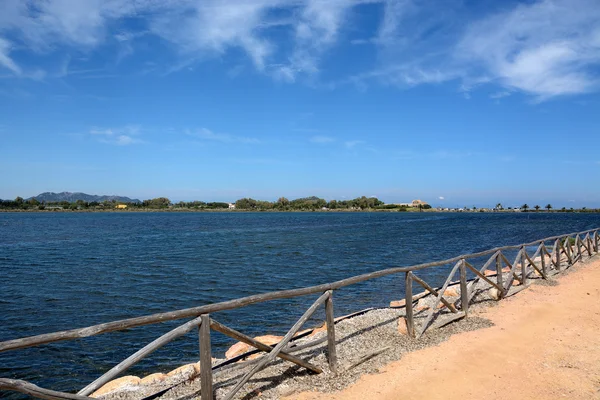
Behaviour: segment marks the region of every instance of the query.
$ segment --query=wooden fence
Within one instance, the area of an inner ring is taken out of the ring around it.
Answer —
[[[286,347],[303,325],[321,305],[325,306],[327,333],[326,339],[315,342],[327,342],[327,352],[329,368],[333,373],[337,373],[337,362],[333,302],[333,291],[361,282],[395,274],[404,274],[407,332],[412,337],[420,337],[430,326],[436,314],[446,307],[453,315],[445,323],[468,316],[468,307],[476,293],[475,286],[481,279],[497,290],[499,298],[505,297],[516,279],[521,282],[521,290],[527,287],[528,275],[534,270],[545,280],[553,273],[558,273],[579,261],[586,255],[590,257],[598,252],[600,238],[599,229],[546,238],[529,243],[513,246],[507,246],[445,260],[406,267],[391,268],[311,287],[265,293],[197,307],[110,322],[82,328],[39,335],[0,342],[0,352],[86,337],[140,326],[193,317],[191,320],[156,339],[117,365],[75,394],[53,391],[22,380],[0,378],[0,390],[18,391],[42,399],[90,399],[89,395],[159,348],[194,329],[199,331],[201,400],[213,400],[213,372],[229,361],[213,366],[211,360],[211,330],[217,331],[237,340],[248,344],[265,353],[223,399],[230,400],[258,372],[277,357],[296,364],[315,373],[322,373],[320,368],[286,351]],[[279,343],[274,346],[267,345],[216,321],[211,314],[267,301],[304,296],[313,294],[321,294],[290,329]],[[417,298],[413,296],[413,281],[437,298],[420,327],[415,326],[413,307]],[[435,289],[416,274],[426,269],[447,265],[454,265],[441,288]],[[460,299],[452,303],[444,297],[444,293],[459,272]],[[476,268],[471,262],[486,256],[490,257],[480,268]],[[495,281],[484,273],[491,267],[496,269]],[[512,263],[507,257],[507,252],[517,250],[517,255]],[[532,255],[528,254],[528,249],[535,246],[537,251]],[[467,280],[467,271],[474,275],[473,279]],[[503,272],[504,266],[509,268],[508,277]],[[551,252],[546,245],[552,246]]]

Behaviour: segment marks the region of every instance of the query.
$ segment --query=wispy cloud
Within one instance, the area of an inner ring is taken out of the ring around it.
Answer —
[[[595,0],[546,0],[528,4],[522,4],[511,10],[493,15],[471,24],[456,48],[457,57],[477,64],[503,85],[535,95],[541,100],[559,95],[583,93],[598,87],[598,80],[591,73],[590,68],[600,65],[600,8]]]
[[[374,82],[401,87],[408,87],[424,84],[435,84],[456,80],[460,81],[460,91],[464,94],[482,85],[493,84],[507,88],[490,97],[494,99],[505,97],[513,91],[520,91],[532,95],[539,101],[562,95],[585,93],[598,90],[600,86],[597,70],[600,63],[600,8],[595,0],[542,0],[523,4],[488,15],[473,17],[459,8],[448,6],[444,13],[438,12],[440,7],[408,1],[386,3],[384,18],[376,42],[380,47],[383,61],[379,67],[336,82],[340,84],[352,83],[362,88]],[[457,29],[456,25],[464,25],[465,29]]]
[[[11,47],[11,43],[4,39],[0,38],[0,66],[2,66],[13,72],[14,74],[19,75],[22,73],[21,69],[14,61],[10,56]]]
[[[224,133],[216,133],[206,128],[201,128],[196,130],[188,130],[190,129],[184,131],[185,134],[199,139],[210,141],[216,141],[226,143],[235,143],[256,144],[261,142],[257,138],[231,135]]]
[[[127,125],[127,126],[115,128],[101,128],[95,127],[90,130],[89,134],[96,137],[99,142],[109,144],[123,146],[142,143],[144,142],[135,136],[141,134],[141,128],[136,125]]]
[[[41,53],[51,52],[63,45],[87,51],[106,43],[111,43],[119,48],[115,53],[117,63],[134,52],[135,42],[143,36],[154,35],[171,43],[179,58],[167,70],[173,72],[208,58],[222,56],[232,50],[240,49],[246,53],[256,69],[286,82],[293,82],[301,75],[312,75],[318,72],[322,54],[338,42],[338,32],[345,27],[349,10],[362,3],[376,3],[384,0],[232,0],[228,1],[212,0],[195,1],[181,0],[162,2],[155,0],[124,0],[71,2],[62,0],[47,0],[43,2],[28,0],[5,0],[0,18],[0,35],[6,33],[16,38],[28,49]],[[8,55],[8,42],[4,39],[4,47],[0,49],[0,64],[16,73],[20,69]],[[273,30],[286,30],[292,43],[283,45],[276,40]],[[123,28],[125,19],[135,19],[141,22],[139,31]],[[117,34],[109,34],[109,29],[117,29]]]
[[[365,143],[365,141],[361,140],[350,140],[352,141],[348,141],[344,142],[345,147],[349,149],[355,148],[357,146]]]
[[[511,92],[507,91],[499,91],[501,92],[496,92],[490,95],[489,97],[492,99],[499,99],[507,97],[511,95]]]
[[[377,48],[377,65],[369,70],[359,70],[346,77],[337,76],[332,85],[353,84],[362,89],[374,83],[403,88],[428,84],[438,84],[456,80],[460,92],[465,95],[483,85],[501,86],[493,100],[506,93],[524,92],[541,101],[557,96],[599,91],[600,41],[600,9],[596,0],[539,0],[507,5],[474,8],[461,1],[449,1],[442,4],[412,0],[205,0],[201,1],[179,0],[164,2],[153,0],[70,1],[60,0],[4,0],[0,17],[0,67],[15,76],[38,79],[55,76],[30,63],[35,57],[15,58],[14,49],[45,55],[63,48],[89,52],[106,43],[115,47],[115,64],[134,53],[137,43],[149,36],[161,38],[170,45],[176,58],[166,62],[170,65],[152,66],[151,71],[165,70],[171,72],[190,67],[208,58],[221,57],[232,51],[242,51],[256,70],[277,80],[292,83],[304,77],[311,81],[318,79],[328,53],[337,46],[348,42],[343,33],[352,31],[353,14],[365,9],[365,4],[379,8],[383,17],[366,38],[350,40],[354,44],[370,44]],[[241,66],[231,72],[234,76],[245,70]],[[133,19],[140,24],[125,23]]]
[[[328,136],[324,136],[318,135],[310,138],[310,142],[320,144],[325,144],[334,142],[336,140],[333,138]]]

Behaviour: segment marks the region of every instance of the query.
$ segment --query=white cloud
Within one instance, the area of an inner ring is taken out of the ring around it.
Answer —
[[[366,142],[362,140],[353,140],[351,141],[347,141],[343,144],[349,149],[351,149],[357,146],[358,145],[363,144]]]
[[[296,42],[294,51],[290,58],[290,63],[289,68],[297,73],[301,72],[310,73],[314,73],[318,72],[319,58],[324,51],[335,43],[338,36],[338,32],[346,14],[350,8],[359,2],[351,0],[330,0],[326,1],[318,0],[309,0],[306,5],[301,14],[300,20],[295,27],[295,38]]]
[[[491,94],[489,97],[492,99],[499,99],[510,96],[511,94],[511,92],[507,91],[502,91]]]
[[[524,92],[542,100],[557,96],[590,92],[600,88],[597,69],[600,65],[600,9],[596,0],[538,0],[486,15],[473,17],[459,2],[447,2],[443,11],[431,4],[406,1],[386,3],[384,16],[376,42],[379,46],[381,62],[379,66],[370,71],[359,73],[336,84],[353,83],[364,89],[372,81],[400,87],[408,87],[425,84],[434,84],[456,80],[461,80],[460,91],[464,95],[482,85],[494,84],[505,88],[491,98],[498,99],[514,91]]]
[[[62,46],[69,46],[86,51],[110,41],[120,47],[115,53],[117,62],[133,53],[135,39],[149,34],[157,36],[171,43],[182,59],[168,70],[176,70],[208,57],[222,56],[232,49],[242,49],[249,57],[256,69],[286,82],[294,82],[299,74],[313,74],[319,71],[320,56],[338,41],[338,31],[343,27],[347,12],[356,5],[367,2],[378,2],[383,0],[234,0],[225,1],[215,0],[176,0],[165,2],[154,0],[91,0],[87,1],[51,0],[40,2],[32,0],[5,0],[0,18],[0,33],[9,32],[27,48],[39,52],[51,52]],[[123,28],[127,18],[138,20],[140,28],[138,32]],[[292,44],[283,46],[278,41],[281,30],[286,30],[291,37]],[[273,29],[278,29],[278,35],[273,35]],[[108,34],[115,29],[117,33]]]
[[[401,24],[406,17],[416,12],[416,7],[412,0],[385,0],[384,16],[380,26],[376,42],[383,45],[391,44],[395,45],[401,35],[400,30]]]
[[[195,130],[186,130],[183,132],[187,135],[198,138],[204,140],[215,141],[227,143],[232,143],[236,142],[239,143],[254,144],[261,143],[258,139],[250,137],[245,137],[232,135],[224,133],[216,133],[206,128],[202,128]]]
[[[95,127],[89,130],[90,135],[98,137],[101,143],[112,144],[122,146],[133,144],[143,143],[143,141],[135,137],[141,133],[141,128],[137,125],[127,125],[123,127],[113,128],[101,128]]]
[[[0,38],[0,65],[8,69],[14,73],[14,74],[19,75],[22,73],[21,69],[14,61],[9,55],[11,50],[11,43],[4,39]]]
[[[530,4],[520,5],[510,11],[497,14],[471,24],[456,49],[458,58],[470,63],[474,63],[485,69],[496,81],[505,86],[529,93],[543,99],[559,95],[582,93],[598,88],[598,79],[589,71],[592,67],[600,65],[600,9],[596,0],[545,0]]]
[[[320,144],[324,144],[334,142],[335,140],[334,138],[326,136],[317,135],[310,138],[310,142]]]
[[[273,0],[234,0],[225,2],[217,0],[206,0],[200,2],[186,4],[182,7],[174,8],[158,16],[152,18],[150,25],[152,32],[172,42],[182,51],[189,55],[199,57],[206,53],[224,54],[229,48],[236,47],[241,48],[249,55],[257,69],[263,70],[265,66],[265,60],[272,52],[273,44],[260,36],[261,30],[265,28],[262,24],[271,8],[281,6],[281,1]]]
[[[137,139],[135,139],[130,136],[124,135],[120,135],[115,138],[114,143],[118,145],[127,145],[141,142]]]
[[[365,10],[362,4],[372,3],[382,11],[382,18],[371,32],[359,32],[373,37],[349,41],[354,44],[376,44],[378,51],[377,66],[368,71],[357,71],[349,78],[340,78],[336,84],[354,84],[363,90],[372,82],[405,88],[425,84],[437,84],[454,80],[460,81],[460,90],[466,97],[479,86],[493,84],[503,87],[491,98],[496,99],[519,90],[543,100],[556,96],[591,92],[599,89],[598,68],[600,64],[600,8],[597,0],[541,0],[524,2],[515,6],[494,4],[489,12],[468,6],[458,0],[439,3],[410,0],[177,0],[166,2],[155,0],[93,0],[83,1],[61,0],[3,0],[0,16],[0,66],[19,76],[40,79],[54,74],[44,72],[37,66],[17,63],[11,55],[11,50],[51,53],[65,46],[87,53],[108,42],[117,47],[114,55],[116,63],[134,53],[137,42],[150,35],[160,37],[174,49],[178,58],[163,68],[169,71],[179,70],[210,57],[220,57],[235,49],[242,50],[257,70],[282,82],[293,83],[304,77],[318,76],[328,52],[337,45],[345,32],[355,32],[353,13]],[[137,31],[133,30],[129,20],[136,20]]]
[[[444,200],[446,199],[442,196],[439,196],[438,199],[440,200]]]
[[[5,30],[12,29],[17,30],[21,39],[36,50],[47,51],[52,50],[55,44],[67,44],[87,47],[96,45],[104,40],[108,23],[117,19],[134,14],[136,10],[136,3],[125,0],[113,0],[103,1],[99,0],[81,1],[59,0],[36,1],[8,0],[3,4],[3,12],[6,18],[0,18],[0,28]],[[150,6],[151,2],[144,4]]]

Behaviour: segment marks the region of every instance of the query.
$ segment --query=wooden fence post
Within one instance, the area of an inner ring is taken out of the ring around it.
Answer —
[[[558,240],[557,238],[554,245],[553,254],[556,258],[556,267],[558,272],[560,272],[561,258],[560,241],[560,237]]]
[[[328,361],[330,370],[333,374],[337,374],[337,356],[335,338],[335,323],[333,305],[333,291],[329,290],[327,293],[329,294],[325,302],[326,314],[327,337],[328,347]]]
[[[209,314],[201,314],[201,320],[202,322],[199,328],[200,365],[201,383],[201,400],[213,400],[212,375],[211,343],[210,334],[210,318]]]
[[[547,276],[546,261],[545,259],[546,255],[546,249],[544,244],[542,242],[541,247],[540,255],[541,257],[541,264],[542,270],[544,277],[545,280]]]
[[[415,336],[414,320],[413,315],[413,308],[412,285],[412,271],[405,272],[405,295],[406,317],[407,332],[410,338],[414,338]]]
[[[496,262],[497,280],[497,284],[502,288],[504,288],[503,281],[503,276],[500,252],[496,257]],[[499,295],[500,297],[504,297],[504,289]]]
[[[522,282],[523,287],[525,287],[527,282],[527,265],[526,250],[524,246],[522,246],[521,249],[522,253],[521,254],[521,268]]]
[[[469,295],[467,287],[467,283],[466,268],[464,260],[462,260],[460,267],[460,283],[461,305],[461,310],[465,313],[465,317],[468,316],[469,300]]]

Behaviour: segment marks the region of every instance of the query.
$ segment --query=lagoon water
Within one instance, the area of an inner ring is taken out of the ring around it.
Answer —
[[[319,284],[385,268],[409,265],[443,259],[505,245],[522,243],[550,236],[600,227],[600,214],[497,213],[123,213],[0,213],[0,341],[221,301],[257,293]],[[24,379],[48,388],[71,391],[79,389],[146,344],[186,320],[181,320],[83,339],[0,353],[0,377]],[[265,333],[284,334],[317,296],[275,301],[211,315],[217,320],[252,336]],[[403,295],[402,276],[392,276],[335,291],[334,299],[336,315],[387,304]],[[166,371],[198,359],[198,341],[196,332],[191,332],[148,357],[130,370],[131,374],[144,375],[151,372]],[[423,277],[433,285],[441,284],[447,274],[447,266],[423,272]],[[213,332],[213,352],[220,357],[233,340]],[[322,312],[308,325],[316,325],[323,316]]]

